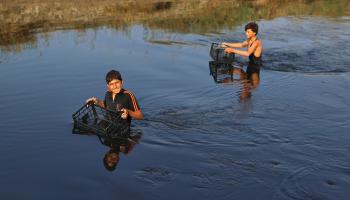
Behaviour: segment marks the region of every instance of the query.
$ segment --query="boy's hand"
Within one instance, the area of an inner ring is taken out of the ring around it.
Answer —
[[[87,98],[86,103],[90,103],[94,104],[98,102],[97,98],[96,97],[92,97],[88,99]]]
[[[234,53],[234,49],[232,48],[226,48],[224,51],[227,53]]]
[[[125,108],[121,109],[122,114],[121,115],[122,120],[123,119],[127,119],[129,114],[127,109],[123,109]]]

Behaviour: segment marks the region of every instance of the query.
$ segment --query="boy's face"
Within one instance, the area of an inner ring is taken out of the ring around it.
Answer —
[[[252,37],[256,36],[256,34],[253,30],[252,32],[252,29],[247,29],[245,32],[246,35],[248,39],[252,38]]]
[[[109,153],[107,156],[107,158],[106,162],[109,167],[111,167],[117,164],[119,160],[119,154],[114,152],[113,153]]]
[[[114,94],[116,94],[120,92],[122,88],[123,84],[123,81],[116,79],[114,79],[108,83],[107,86],[108,90]]]

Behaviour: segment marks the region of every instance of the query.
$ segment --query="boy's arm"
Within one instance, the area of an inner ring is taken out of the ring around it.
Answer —
[[[122,118],[126,119],[128,115],[133,118],[139,120],[145,119],[144,118],[141,110],[133,93],[129,91],[125,90],[124,93],[126,93],[129,97],[129,102],[130,106],[127,108],[131,108],[132,109],[127,109],[125,108],[120,111],[124,112],[122,114]]]
[[[225,42],[221,43],[221,47],[227,47],[238,48],[242,48],[247,46],[249,44],[247,43],[249,42],[245,41],[241,43],[229,43]]]
[[[141,110],[134,111],[126,109],[124,110],[127,110],[128,115],[129,115],[133,118],[139,120],[143,120],[144,118],[142,113]]]
[[[255,42],[254,44],[253,42],[253,45],[249,47],[247,51],[239,50],[231,48],[227,48],[226,47],[225,52],[230,53],[235,53],[243,56],[247,56],[247,57],[255,51],[259,44],[259,42]]]
[[[104,101],[100,100],[95,97],[92,97],[88,99],[87,98],[86,103],[93,102],[95,104],[97,104],[102,107],[106,107],[104,105]]]
[[[102,107],[105,107],[104,101],[100,100],[97,99],[97,103],[95,103]]]

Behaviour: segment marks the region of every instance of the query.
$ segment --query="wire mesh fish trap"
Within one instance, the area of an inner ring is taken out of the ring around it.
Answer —
[[[219,43],[212,43],[210,51],[210,56],[214,61],[223,62],[233,62],[235,57],[235,54],[233,53],[230,54],[225,52],[225,48],[221,47],[221,44]]]
[[[74,126],[73,131],[91,132],[97,135],[103,136],[116,137],[127,137],[130,132],[130,128],[129,124],[127,120],[121,118],[121,112],[110,110],[94,104],[85,104],[76,112],[72,116],[74,122]]]
[[[231,82],[240,81],[243,74],[241,74],[242,72],[235,74],[235,70],[242,70],[241,66],[240,66],[235,63],[226,63],[214,61],[210,61],[209,64],[209,68],[210,74],[213,78],[213,80],[217,83],[227,83]]]

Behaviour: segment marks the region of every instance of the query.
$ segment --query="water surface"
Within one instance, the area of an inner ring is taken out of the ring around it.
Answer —
[[[1,51],[0,76],[1,112],[0,173],[0,199],[36,199],[40,198],[61,199],[90,199],[115,197],[126,199],[320,199],[345,199],[349,196],[350,176],[349,153],[350,106],[348,89],[350,85],[350,47],[345,41],[350,40],[348,17],[283,17],[259,20],[260,37],[264,42],[264,67],[261,73],[260,85],[256,89],[247,91],[252,95],[243,101],[241,97],[247,84],[236,77],[234,82],[216,83],[210,74],[209,61],[209,49],[211,42],[224,41],[240,41],[244,39],[243,28],[245,21],[231,29],[223,29],[216,33],[183,33],[150,27],[140,24],[120,30],[105,26],[82,30],[64,30],[37,34],[35,44],[19,51]],[[120,154],[120,160],[116,170],[110,172],[103,167],[102,158],[109,148],[101,143],[96,136],[72,134],[72,114],[84,103],[85,99],[93,95],[103,98],[106,88],[103,76],[111,69],[118,69],[123,75],[126,88],[134,91],[145,116],[145,121],[133,121],[133,130],[143,135],[129,154]],[[238,58],[244,69],[247,59]]]

